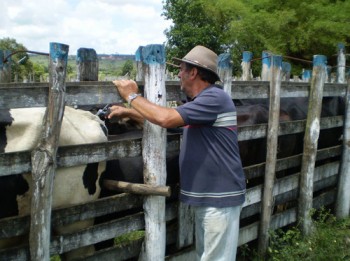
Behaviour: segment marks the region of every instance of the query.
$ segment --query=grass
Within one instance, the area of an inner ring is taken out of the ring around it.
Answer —
[[[130,242],[144,238],[145,234],[145,231],[136,231],[132,232],[122,235],[114,239],[115,246],[121,246],[130,243]]]
[[[267,252],[267,257],[263,258],[258,255],[256,250],[252,250],[246,245],[240,247],[241,257],[239,260],[249,260],[258,261],[262,260],[275,261],[294,261],[298,260],[313,261],[341,261],[350,260],[350,217],[342,220],[337,220],[330,212],[323,209],[320,212],[316,213],[317,218],[314,221],[315,229],[311,236],[304,237],[301,232],[297,227],[294,227],[285,231],[281,230],[277,230],[271,233],[270,238],[270,244]]]

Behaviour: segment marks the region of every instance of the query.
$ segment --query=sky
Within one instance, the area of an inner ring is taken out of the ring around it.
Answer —
[[[69,45],[69,54],[76,55],[78,48],[93,48],[99,54],[134,54],[139,46],[145,46],[149,44],[164,44],[166,39],[163,31],[171,26],[171,22],[166,20],[161,16],[163,7],[162,0],[1,0],[2,4],[0,10],[0,38],[13,38],[19,43],[24,45],[28,50],[48,53],[50,42],[54,42]]]

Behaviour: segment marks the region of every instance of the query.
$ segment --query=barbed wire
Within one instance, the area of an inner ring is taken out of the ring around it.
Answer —
[[[300,61],[312,64],[313,62],[314,61],[302,59],[294,57],[288,56],[281,56],[282,58],[286,58],[288,59]],[[250,60],[251,62],[265,59],[273,57],[271,56],[273,55],[268,55],[268,56],[252,59]],[[340,65],[342,66],[336,65],[334,66],[329,66],[327,67],[334,68],[342,68],[340,67],[350,68],[350,66],[346,66]]]
[[[36,54],[41,55],[49,56],[49,53],[40,52],[27,50],[17,50],[19,51],[15,51],[11,53],[3,59],[3,63],[7,63],[9,58],[13,55],[19,53],[23,52]]]
[[[48,56],[49,56],[49,53],[40,52],[28,50],[19,50],[11,53],[3,59],[3,63],[7,63],[9,58],[13,55],[19,53],[23,52],[41,55]],[[290,56],[285,56],[285,55],[281,57],[289,59],[303,62],[312,64],[313,62],[314,61],[308,60],[307,60]],[[250,62],[252,62],[269,58],[271,58],[272,55],[268,55],[268,56],[251,59]],[[336,68],[341,67],[350,68],[350,66],[340,66],[336,65],[338,66],[329,66],[332,68]],[[178,67],[180,66],[176,65],[175,65],[171,63],[167,62],[170,65]],[[350,56],[350,54],[345,54],[346,56]],[[337,55],[338,54],[334,54],[333,56]]]

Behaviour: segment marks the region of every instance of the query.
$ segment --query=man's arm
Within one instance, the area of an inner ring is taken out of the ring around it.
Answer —
[[[144,117],[134,109],[132,108],[127,108],[123,106],[119,105],[114,105],[109,108],[110,112],[108,115],[109,120],[110,119],[114,117],[122,118],[129,118],[135,121],[140,124],[143,124],[144,120]]]
[[[173,128],[182,126],[185,124],[180,114],[174,109],[161,106],[155,104],[150,102],[146,99],[140,96],[139,96],[131,101],[131,105],[142,117],[155,124],[165,128]],[[117,88],[120,95],[124,99],[128,102],[128,96],[132,93],[138,93],[138,87],[135,81],[129,80],[117,80],[113,82]],[[109,117],[113,117],[113,110],[109,116]]]

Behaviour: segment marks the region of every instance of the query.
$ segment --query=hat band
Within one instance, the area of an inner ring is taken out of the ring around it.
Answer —
[[[198,65],[206,68],[210,70],[213,70],[211,69],[206,65],[202,64],[197,61],[190,60],[186,58],[181,59],[185,62],[188,61],[188,62],[198,64]]]

